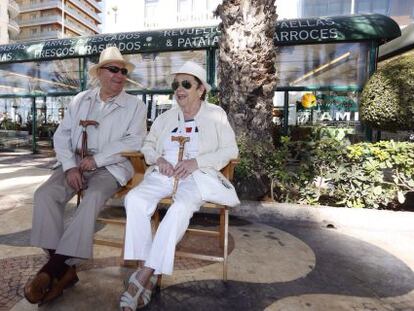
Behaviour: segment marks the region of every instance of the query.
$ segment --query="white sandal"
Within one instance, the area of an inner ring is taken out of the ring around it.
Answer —
[[[120,302],[120,307],[121,311],[123,311],[123,308],[129,308],[135,311],[135,310],[143,308],[148,305],[151,300],[152,294],[153,294],[153,290],[147,289],[141,284],[138,281],[136,277],[139,272],[140,271],[136,271],[130,276],[127,288],[131,283],[135,286],[137,290],[133,297],[127,290],[121,295]],[[154,289],[157,282],[158,276],[152,275],[149,281],[152,289]]]

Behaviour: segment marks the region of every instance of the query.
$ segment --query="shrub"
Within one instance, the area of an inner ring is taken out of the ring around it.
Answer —
[[[410,130],[414,128],[414,55],[408,55],[392,60],[376,71],[366,84],[362,93],[360,103],[360,114],[361,120],[365,122],[370,126],[377,129],[394,131],[401,130]]]
[[[312,204],[366,208],[391,208],[396,207],[398,203],[403,203],[405,195],[408,191],[414,191],[414,143],[405,142],[383,141],[376,143],[360,143],[352,145],[345,140],[339,140],[337,136],[321,135],[325,130],[317,129],[313,132],[312,139],[305,141],[292,141],[287,137],[282,137],[279,148],[267,158],[263,160],[264,167],[272,183],[273,197],[278,201]]]
[[[262,178],[267,175],[265,159],[271,159],[272,151],[275,149],[263,142],[251,141],[246,135],[242,135],[238,137],[239,155],[240,161],[235,170],[235,185],[239,194],[242,199],[261,199],[266,194],[269,182],[266,178]]]

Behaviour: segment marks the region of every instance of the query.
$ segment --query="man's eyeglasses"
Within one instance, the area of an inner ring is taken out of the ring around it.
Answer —
[[[174,90],[172,91],[176,91],[180,85],[180,83],[182,87],[188,90],[191,89],[192,85],[192,83],[191,82],[187,80],[183,80],[182,82],[181,80],[181,83],[177,81],[172,82],[171,87]]]
[[[121,72],[122,75],[126,76],[128,73],[128,69],[124,68],[120,68],[116,66],[103,66],[99,68],[105,69],[111,72],[112,73],[116,73]]]

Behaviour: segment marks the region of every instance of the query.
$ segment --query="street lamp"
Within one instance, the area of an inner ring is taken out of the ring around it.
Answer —
[[[117,14],[118,8],[115,4],[112,8],[112,10],[114,13],[114,22],[116,25],[117,21]]]

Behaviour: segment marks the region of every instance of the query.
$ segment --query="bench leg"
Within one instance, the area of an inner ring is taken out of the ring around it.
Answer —
[[[223,257],[223,281],[227,282],[227,267],[228,261],[227,263],[228,257],[228,243],[229,219],[229,212],[227,207],[226,207],[222,210],[224,210],[224,217],[223,215],[224,221],[224,238]]]
[[[123,228],[123,238],[122,243],[121,256],[120,260],[121,264],[121,266],[127,266],[126,261],[124,259],[125,240],[126,232],[126,225],[124,225]]]
[[[225,213],[227,209],[224,205],[221,209],[220,207],[220,211],[219,230],[219,244],[220,248],[224,249],[225,239],[225,216],[226,218]]]

